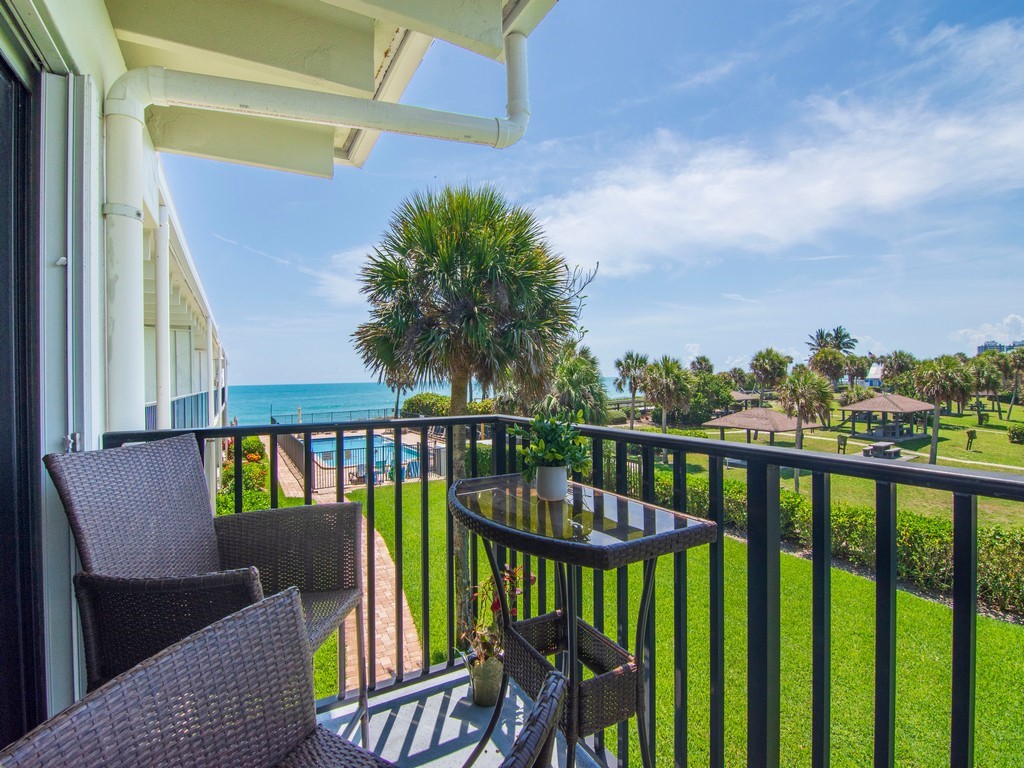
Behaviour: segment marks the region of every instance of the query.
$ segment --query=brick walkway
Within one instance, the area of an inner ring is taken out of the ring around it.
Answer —
[[[376,680],[385,680],[396,675],[397,670],[397,613],[395,593],[395,566],[386,543],[378,532],[374,530],[374,555],[376,587],[375,591],[376,651]],[[403,640],[403,664],[406,671],[419,669],[422,662],[422,653],[419,638],[407,601],[403,599],[402,604]],[[283,451],[278,447],[279,483],[286,496],[303,498],[303,486],[301,474]],[[353,690],[357,682],[355,617],[354,612],[346,622],[347,661],[346,666],[346,686]],[[313,503],[331,503],[334,499],[333,487],[329,494],[314,494]],[[364,586],[367,582],[365,571],[366,564],[364,556]],[[368,605],[364,587],[364,607]],[[269,440],[263,439],[269,449]]]

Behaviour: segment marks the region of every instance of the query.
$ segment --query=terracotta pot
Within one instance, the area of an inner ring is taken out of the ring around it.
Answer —
[[[552,467],[541,466],[537,467],[536,482],[537,495],[541,500],[554,501],[565,500],[568,490],[568,472],[566,466]]]
[[[501,658],[492,656],[482,663],[471,663],[469,667],[470,687],[473,705],[488,707],[494,707],[497,703],[503,671],[503,663]]]

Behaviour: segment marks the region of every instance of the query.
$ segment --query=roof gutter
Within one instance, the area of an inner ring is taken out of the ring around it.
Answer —
[[[144,111],[150,105],[173,106],[348,128],[359,128],[504,148],[516,143],[525,133],[530,115],[527,72],[526,39],[521,33],[510,33],[505,39],[507,95],[506,118],[492,118],[474,116],[376,100],[169,70],[159,67],[147,67],[128,71],[112,85],[105,101],[106,114],[124,115],[144,124]]]

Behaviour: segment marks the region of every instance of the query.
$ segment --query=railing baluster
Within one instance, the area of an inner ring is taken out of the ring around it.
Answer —
[[[897,568],[896,485],[885,482],[876,482],[876,590],[875,611],[876,615],[875,668],[874,759],[875,768],[891,768],[894,764],[896,672],[896,594]]]
[[[455,597],[455,579],[454,522],[451,514],[446,514],[446,559],[447,573],[446,577],[447,597],[447,666],[454,666],[455,658],[456,632]],[[454,445],[454,426],[448,424],[445,429],[446,461],[446,489],[450,488],[454,480],[454,459],[452,453]]]
[[[628,627],[628,568],[624,566],[616,569],[616,636],[619,646],[625,648],[630,647]],[[627,464],[627,443],[623,440],[616,440],[616,475],[615,480],[616,492],[623,495],[628,494]],[[617,753],[619,765],[625,768],[629,765],[629,748],[628,727],[624,721],[617,725]],[[618,518],[622,518],[621,512],[617,512]]]
[[[831,671],[831,527],[830,474],[815,471],[812,476],[812,616],[813,630],[812,653],[812,768],[828,768],[830,761],[830,693]]]
[[[367,595],[366,618],[367,624],[366,641],[368,672],[368,688],[373,691],[376,687],[376,588],[375,529],[375,490],[374,433],[372,428],[368,428],[365,433],[367,458],[366,469],[366,566],[366,583]]]
[[[275,432],[269,435],[270,455],[270,502],[271,508],[278,508],[279,484],[279,477],[278,436]],[[241,438],[236,438],[236,454],[240,446]]]
[[[646,619],[647,623],[644,639],[643,658],[637,660],[641,667],[641,673],[644,677],[644,692],[646,699],[645,705],[649,714],[646,720],[646,734],[642,734],[640,738],[645,738],[652,763],[656,761],[656,751],[655,684],[656,676],[655,629],[656,605],[652,599]],[[641,496],[644,501],[651,504],[655,503],[655,490],[654,486],[655,470],[655,448],[646,443],[642,448],[642,487]],[[653,533],[653,529],[649,527],[646,512],[645,514],[644,533]],[[654,562],[644,564],[646,569],[649,564],[653,567]]]
[[[309,430],[303,433],[303,484],[304,502],[307,506],[313,503],[312,497],[312,493],[314,489],[314,467],[312,447],[312,434]]]
[[[344,502],[345,473],[344,448],[344,432],[338,429],[335,433],[335,474],[336,502]]]
[[[429,526],[430,513],[428,475],[428,455],[429,447],[428,428],[423,427],[420,431],[419,461],[420,465],[421,565],[421,631],[422,669],[425,674],[430,668],[430,592],[431,586],[429,552],[431,541]]]
[[[234,498],[234,510],[237,515],[243,511],[243,458],[242,439],[237,439],[235,444],[234,455],[234,480],[233,484]]]
[[[709,765],[713,768],[724,768],[725,677],[724,630],[724,484],[723,461],[720,457],[708,457],[709,480],[708,517],[718,526],[718,537],[710,544],[709,559],[709,644],[710,666]]]
[[[779,510],[779,468],[762,460],[749,459],[747,473],[748,538],[747,542],[748,636],[748,720],[747,765],[757,768],[775,768],[779,767],[780,718],[780,567],[781,533]]]
[[[403,524],[403,502],[404,446],[402,440],[403,432],[401,427],[395,427],[393,433],[394,508],[395,514],[395,553],[395,619],[396,645],[395,658],[396,681],[401,682],[404,678],[404,621],[403,614],[404,592],[403,575],[404,571]]]
[[[953,494],[953,523],[954,527],[953,560],[954,575],[953,590],[952,702],[950,768],[968,768],[974,765],[975,682],[977,591],[977,499],[973,495]]]
[[[672,597],[673,601],[674,651],[674,764],[681,768],[688,764],[688,697],[687,693],[688,673],[688,654],[687,633],[688,629],[687,602],[687,553],[684,549],[673,556],[673,572],[674,580]],[[673,508],[682,513],[687,513],[686,454],[679,450],[673,450]]]

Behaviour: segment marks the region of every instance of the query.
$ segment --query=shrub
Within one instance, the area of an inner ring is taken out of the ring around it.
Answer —
[[[839,394],[838,398],[840,406],[846,406],[866,400],[874,397],[876,393],[872,389],[858,385],[855,385],[846,389]]]
[[[242,483],[243,491],[261,491],[267,488],[269,476],[269,469],[266,464],[258,462],[245,462],[242,468]],[[228,463],[223,466],[221,473],[221,487],[227,491],[233,491],[234,486],[235,468],[233,463]]]
[[[266,509],[270,507],[270,495],[268,491],[254,490],[243,490],[243,512]],[[215,510],[217,516],[233,514],[235,510],[233,493],[217,493]]]
[[[451,397],[434,393],[419,393],[408,398],[403,402],[402,411],[403,416],[411,417],[420,416],[444,416],[449,415],[451,404]]]
[[[615,409],[607,410],[606,419],[606,423],[609,425],[618,425],[627,423],[628,419],[628,415],[626,411]]]
[[[495,413],[494,399],[486,399],[476,400],[467,404],[467,410],[470,415],[487,415]]]
[[[251,454],[259,457],[255,461],[261,461],[267,458],[266,449],[261,439],[257,436],[249,436],[242,439],[242,452],[248,462],[253,460],[248,458]]]
[[[486,476],[492,473],[493,463],[493,453],[491,444],[477,443],[476,447],[477,469],[477,475]],[[471,477],[471,451],[467,448],[465,455],[465,471],[467,477]]]
[[[1024,425],[1014,425],[1008,429],[1008,438],[1011,443],[1018,444],[1024,444]]]

